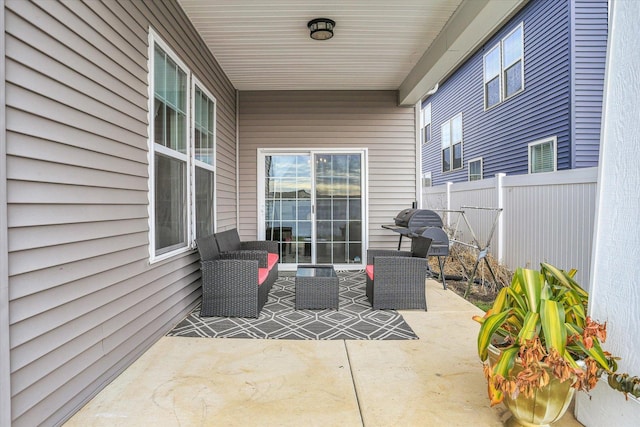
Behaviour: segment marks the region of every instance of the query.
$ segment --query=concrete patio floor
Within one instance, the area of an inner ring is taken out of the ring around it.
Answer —
[[[477,324],[470,318],[481,311],[451,291],[444,291],[440,283],[427,279],[427,312],[410,310],[400,312],[421,339],[406,341],[302,341],[163,337],[66,423],[65,427],[112,426],[403,426],[501,426],[510,413],[501,405],[490,409],[480,362],[476,353]],[[570,411],[554,427],[581,427]]]

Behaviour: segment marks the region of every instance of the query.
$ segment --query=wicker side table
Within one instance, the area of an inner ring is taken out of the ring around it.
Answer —
[[[339,279],[332,265],[325,266],[306,265],[298,267],[295,279],[295,309],[319,309],[334,308],[337,310],[339,306]]]

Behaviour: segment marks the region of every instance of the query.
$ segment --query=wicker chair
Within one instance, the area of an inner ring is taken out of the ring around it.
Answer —
[[[278,276],[278,262],[279,258],[278,253],[278,242],[272,241],[240,241],[239,235],[236,228],[214,234],[217,243],[219,253],[227,258],[244,259],[260,259],[255,256],[263,257],[266,252],[267,260],[267,266],[269,269],[269,275],[265,284],[269,291]],[[264,268],[264,263],[260,262],[260,267]],[[259,256],[256,252],[260,252]]]
[[[270,271],[268,267],[269,262],[267,252],[258,250],[236,251],[220,254],[215,235],[205,237],[197,239],[197,244],[201,259],[202,285],[202,302],[200,316],[205,317],[213,316],[230,317],[258,317],[260,312],[267,300],[269,291],[277,276],[277,261]]]
[[[366,287],[366,296],[374,309],[427,309],[425,289],[425,285],[428,269],[426,254],[431,243],[431,239],[420,237],[412,239],[412,247],[416,251],[406,251],[375,249],[367,250]]]

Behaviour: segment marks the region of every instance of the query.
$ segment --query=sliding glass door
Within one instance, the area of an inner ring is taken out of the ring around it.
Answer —
[[[264,209],[262,221],[265,232],[265,239],[279,242],[281,263],[311,263],[312,219],[312,184],[310,159],[309,155],[284,154],[264,156],[264,163],[265,170],[263,200]]]
[[[310,264],[332,264],[340,266],[358,266],[362,264],[364,241],[364,163],[364,151],[332,152],[316,151],[283,153],[261,152],[260,160],[265,172],[259,178],[260,231],[266,240],[273,240],[279,243],[281,263],[285,265]]]

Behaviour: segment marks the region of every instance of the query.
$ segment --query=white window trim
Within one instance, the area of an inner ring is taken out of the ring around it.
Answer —
[[[214,176],[213,201],[214,221],[213,228],[215,233],[217,230],[217,194],[218,180],[216,164],[217,164],[217,100],[213,95],[196,76],[192,76],[192,82],[190,95],[191,101],[191,111],[195,112],[195,97],[196,85],[213,103],[213,116],[214,120],[213,129],[213,165],[195,159],[195,150],[192,150],[191,175],[194,179],[192,184],[195,184],[195,170],[196,166],[213,172]],[[192,202],[193,220],[194,226],[197,222],[195,204],[195,196],[196,192],[195,185],[191,185],[190,190]],[[195,249],[196,230],[195,226],[191,228],[192,235],[190,233],[191,245]],[[193,138],[193,132],[195,129],[195,114],[191,114],[192,118],[190,124],[190,128],[192,132],[191,138]]]
[[[190,126],[185,126],[187,149],[186,155],[156,144],[155,140],[153,116],[154,112],[155,86],[154,71],[155,47],[156,43],[177,65],[180,69],[186,73],[186,90],[190,89],[190,73],[188,68],[175,53],[159,36],[153,29],[149,28],[148,39],[149,43],[148,54],[148,76],[149,80],[148,89],[148,120],[149,150],[148,154],[149,174],[149,204],[148,208],[149,218],[149,245],[150,263],[157,262],[191,250],[191,242],[187,241],[185,246],[159,255],[156,254],[155,229],[155,157],[155,152],[166,154],[178,158],[182,156],[189,166],[188,156],[190,156],[189,131]],[[191,217],[191,198],[189,189],[187,189],[187,218]],[[187,222],[187,240],[191,239],[191,223],[190,218]],[[190,123],[190,109],[187,104],[186,123]]]
[[[470,165],[471,163],[480,162],[480,180],[484,180],[483,165],[483,159],[482,157],[478,157],[473,159],[472,159],[467,162],[468,176],[468,181],[471,181],[471,170]]]
[[[214,175],[214,196],[213,200],[214,218],[214,230],[217,230],[217,175],[216,171],[217,153],[217,100],[200,80],[196,78],[188,67],[168,45],[160,37],[153,29],[149,28],[148,40],[149,42],[148,55],[148,132],[149,138],[148,142],[149,198],[148,212],[149,218],[149,263],[155,263],[192,250],[195,246],[195,213],[195,170],[196,166],[212,171]],[[186,219],[187,225],[185,245],[165,253],[156,254],[155,227],[155,153],[163,154],[182,161],[186,161],[187,179],[187,187],[186,191],[187,205]],[[154,112],[155,84],[154,78],[155,66],[154,62],[156,45],[162,49],[186,75],[186,107],[185,125],[186,139],[186,153],[181,153],[161,145],[155,143],[153,116]],[[194,141],[195,118],[193,112],[195,108],[195,90],[196,86],[214,103],[214,123],[213,132],[214,142],[213,165],[195,160]]]
[[[484,111],[494,108],[502,103],[502,92],[503,94],[502,85],[502,56],[501,41],[500,41],[487,51],[483,56],[483,60],[482,64],[483,68],[483,73],[482,84],[484,103]],[[500,70],[498,76],[498,83],[500,99],[495,105],[489,106],[487,104],[488,100],[487,96],[486,83],[487,85],[486,76],[486,57],[490,54],[497,49],[498,51],[498,56],[500,64],[499,66]]]
[[[482,61],[483,71],[482,83],[483,87],[484,109],[486,111],[494,108],[521,93],[525,90],[525,81],[524,77],[525,71],[524,33],[524,23],[522,22],[516,26],[487,51],[483,56],[483,63]],[[506,39],[519,29],[521,30],[521,38],[522,54],[521,59],[522,63],[521,84],[521,89],[509,96],[505,96],[506,86],[504,83],[504,75],[505,69],[514,64],[517,60],[510,64],[505,65],[503,62],[503,44],[505,39]],[[486,63],[485,59],[495,48],[499,49],[500,72],[499,77],[499,92],[500,98],[499,102],[491,106],[487,106],[486,79]]]
[[[518,30],[520,30],[521,37],[520,38],[521,52],[521,56],[519,60],[522,61],[521,84],[521,89],[508,96],[506,94],[506,84],[503,84],[501,88],[502,102],[512,98],[517,95],[524,91],[524,26],[522,21],[518,26],[514,27],[506,36],[502,38],[501,43],[501,63],[504,52],[503,45],[504,40],[505,40]],[[509,64],[501,64],[501,76],[501,80],[504,80],[504,76],[506,69],[514,64],[519,61],[517,60]]]
[[[421,140],[422,144],[427,144],[431,142],[433,138],[433,127],[431,110],[432,106],[430,102],[421,109]],[[431,137],[429,140],[425,140],[425,127],[427,123],[431,126]],[[428,122],[426,120],[427,110],[429,113]]]
[[[444,165],[442,159],[442,153],[444,149],[442,146],[442,142],[441,140],[440,152],[441,168],[441,172],[445,174],[453,172],[458,171],[464,168],[464,120],[463,113],[461,112],[451,117],[449,120],[442,123],[441,127],[442,129],[442,125],[448,124],[449,128],[450,142],[449,140],[450,156],[450,163],[451,167],[448,171],[444,171]],[[456,117],[460,116],[461,126],[461,131],[460,133],[461,137],[460,141],[461,149],[461,165],[458,169],[453,167],[454,151],[453,132],[452,125],[454,120]]]
[[[552,143],[553,153],[553,171],[549,172],[553,172],[557,171],[557,136],[553,136],[535,141],[528,144],[528,174],[535,174],[532,170],[532,158],[531,153],[532,147],[550,142]],[[534,172],[537,173],[546,173],[544,172]]]

